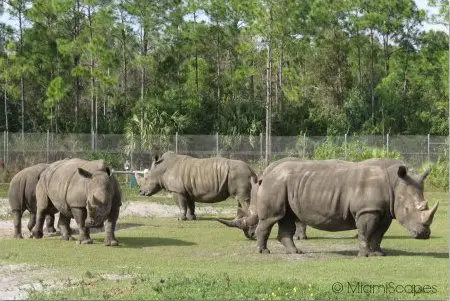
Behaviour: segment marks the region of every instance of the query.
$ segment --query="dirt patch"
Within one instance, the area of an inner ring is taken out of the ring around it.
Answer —
[[[128,228],[128,226],[124,225],[122,226],[120,222],[120,217],[128,216],[147,217],[178,217],[180,212],[179,209],[176,205],[168,205],[151,202],[135,201],[127,201],[122,204],[117,230]],[[7,199],[0,199],[0,237],[8,237],[12,236],[14,232],[13,227],[13,222],[11,219],[11,213],[8,201]],[[196,216],[214,215],[218,217],[230,216],[230,217],[235,215],[235,209],[225,208],[215,208],[211,206],[196,207]],[[27,228],[28,218],[24,217],[22,220],[22,232],[25,238],[30,234]],[[78,227],[74,219],[71,219],[71,228],[76,230]],[[91,229],[91,233],[101,232],[103,229]],[[57,223],[59,213],[54,216]]]
[[[49,278],[49,275],[54,275],[53,271],[39,266],[24,264],[0,264],[0,300],[26,300],[31,293],[46,290],[61,289],[63,286],[63,282],[59,280]]]

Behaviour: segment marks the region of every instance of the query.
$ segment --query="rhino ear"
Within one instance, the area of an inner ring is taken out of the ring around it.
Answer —
[[[92,174],[88,171],[84,169],[80,168],[78,168],[78,173],[83,177],[88,179],[92,179]]]
[[[399,166],[397,173],[399,177],[403,179],[404,178],[405,178],[407,174],[407,170],[405,166],[401,165],[403,166]]]

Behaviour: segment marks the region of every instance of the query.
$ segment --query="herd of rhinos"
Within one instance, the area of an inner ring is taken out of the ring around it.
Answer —
[[[384,256],[380,246],[383,236],[394,218],[416,239],[426,239],[430,237],[430,226],[438,206],[438,202],[430,209],[424,197],[424,181],[430,170],[419,176],[411,176],[401,161],[386,159],[372,159],[356,163],[337,160],[314,161],[290,157],[271,163],[259,178],[244,161],[216,157],[203,159],[167,152],[160,156],[154,155],[151,167],[144,177],[135,174],[142,195],[150,196],[164,189],[173,195],[180,209],[182,220],[195,220],[195,202],[210,203],[222,201],[231,196],[238,202],[237,215],[234,220],[216,219],[225,225],[242,229],[247,238],[257,237],[257,248],[259,253],[270,253],[267,247],[267,241],[274,223],[278,223],[278,239],[289,253],[302,253],[296,248],[293,238],[306,239],[306,226],[327,231],[341,231],[358,229],[359,251],[358,256]],[[79,244],[92,244],[88,228],[104,226],[105,234],[104,245],[115,246],[119,244],[114,234],[121,204],[121,193],[119,185],[108,166],[102,160],[90,161],[79,159],[66,159],[50,164],[40,164],[26,168],[15,175],[10,184],[9,200],[14,217],[15,238],[21,238],[21,216],[26,209],[30,212],[29,229],[33,238],[42,238],[44,221],[48,232],[56,232],[54,225],[54,214],[60,212],[58,224],[62,240],[71,240],[70,219],[74,218],[79,228]]]

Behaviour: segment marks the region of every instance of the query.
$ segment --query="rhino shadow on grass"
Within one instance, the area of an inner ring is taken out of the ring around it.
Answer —
[[[425,252],[409,251],[394,249],[388,248],[384,248],[385,251],[389,253],[389,256],[408,256],[421,257],[421,256],[437,258],[448,258],[450,253],[446,252]],[[343,250],[341,251],[329,251],[329,253],[337,254],[345,256],[354,257],[355,250]]]
[[[151,247],[153,248],[169,246],[190,246],[197,245],[196,243],[177,239],[161,237],[121,237],[122,247],[127,248],[142,248]]]

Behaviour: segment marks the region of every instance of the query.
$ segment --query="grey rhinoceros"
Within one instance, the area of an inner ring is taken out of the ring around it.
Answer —
[[[403,162],[399,160],[394,159],[382,158],[372,158],[358,162],[358,164],[364,164],[369,166],[373,165],[387,167],[394,164],[403,164]],[[259,178],[261,181],[264,177],[264,176],[277,166],[282,163],[288,161],[302,161],[306,160],[296,157],[287,157],[273,162],[267,166],[263,173]],[[297,218],[296,223],[296,231],[294,235],[294,239],[301,240],[307,239],[306,229],[307,225],[301,222]],[[336,160],[325,160],[320,162],[328,163],[332,162],[341,163],[350,163],[350,161]]]
[[[111,174],[110,168],[106,166],[103,160],[89,161],[77,158],[73,159],[54,162],[42,173],[36,188],[37,210],[37,222],[32,232],[35,238],[42,238],[43,214],[61,212],[58,223],[61,233],[61,240],[71,240],[70,219],[75,218],[79,228],[79,243],[87,244],[92,243],[89,232],[89,227],[101,227],[105,222],[105,245],[117,246],[118,242],[114,234],[121,204],[121,196],[120,187],[116,179]]]
[[[43,163],[34,165],[21,170],[13,177],[9,185],[8,198],[11,210],[12,210],[14,221],[14,238],[23,238],[21,228],[21,221],[24,210],[28,210],[30,214],[30,218],[27,227],[31,231],[36,222],[36,188],[40,175],[48,166],[48,164]],[[48,233],[55,233],[56,229],[54,227],[54,214],[49,214],[47,217],[47,221],[46,225]]]
[[[195,202],[208,203],[213,203],[222,201],[231,196],[237,200],[240,207],[240,211],[248,215],[248,208],[250,201],[251,185],[250,178],[257,179],[256,175],[246,162],[238,160],[233,160],[219,157],[199,159],[185,155],[179,155],[172,152],[166,152],[161,157],[155,156],[151,167],[142,179],[138,174],[135,175],[140,187],[140,193],[146,196],[150,196],[158,192],[163,189],[172,193],[181,211],[181,220],[187,220],[196,219],[195,212]]]
[[[384,255],[380,247],[381,241],[393,219],[397,219],[410,233],[416,239],[427,239],[431,235],[430,226],[438,206],[438,202],[430,210],[423,194],[423,184],[430,171],[429,169],[419,177],[410,176],[402,163],[373,165],[362,162],[358,163],[343,163],[316,161],[288,161],[278,165],[258,183],[253,182],[252,201],[250,208],[251,216],[236,220],[234,226],[241,228],[253,227],[257,224],[256,233],[259,252],[269,253],[267,246],[267,239],[274,224],[279,223],[278,239],[286,248],[288,253],[300,253],[293,242],[296,219],[316,229],[328,231],[341,231],[358,229],[359,249],[358,256],[377,256]]]

